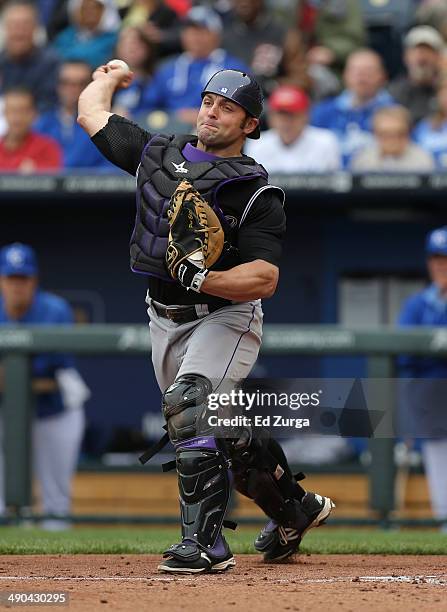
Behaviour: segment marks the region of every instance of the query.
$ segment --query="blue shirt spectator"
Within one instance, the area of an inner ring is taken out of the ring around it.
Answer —
[[[38,109],[42,111],[55,106],[57,100],[55,82],[56,84],[59,60],[56,54],[51,49],[36,47],[35,42],[38,26],[38,18],[35,6],[30,3],[23,2],[7,6],[3,14],[4,48],[0,54],[0,60],[1,88],[2,92],[15,87],[21,87],[29,89],[35,98]]]
[[[103,156],[93,144],[85,131],[77,123],[77,102],[82,91],[90,81],[91,75],[91,68],[83,62],[64,62],[61,66],[57,88],[59,99],[59,104],[57,108],[41,114],[34,126],[35,131],[53,138],[59,143],[63,152],[63,168],[104,168],[116,173],[116,168]]]
[[[344,80],[346,88],[339,96],[323,101],[315,105],[311,113],[311,122],[314,126],[332,130],[338,138],[342,152],[344,168],[348,166],[352,156],[363,147],[372,143],[372,118],[377,109],[393,105],[393,99],[384,88],[385,77],[381,59],[375,52],[368,50],[360,50],[352,53],[349,57],[344,74]]]
[[[197,6],[189,11],[181,33],[182,45],[185,51],[177,57],[166,62],[155,74],[143,95],[142,106],[147,110],[161,109],[169,113],[177,113],[183,121],[193,123],[201,102],[201,92],[209,79],[216,71],[223,69],[234,69],[248,72],[247,66],[240,60],[219,47],[221,32],[221,22],[217,13],[205,7]]]
[[[139,76],[133,78],[133,80],[129,87],[117,92],[114,97],[113,106],[117,114],[130,118],[140,116],[146,110],[148,110],[147,98],[149,97],[146,91],[150,91],[149,87],[153,87],[152,86],[152,82],[150,78],[138,77]],[[148,81],[151,85],[149,86]]]
[[[34,130],[40,133],[51,137],[57,141],[62,148],[63,156],[63,168],[84,168],[107,169],[112,172],[116,172],[116,168],[106,160],[93,144],[87,134],[76,122],[76,115],[66,115],[60,110],[52,110],[42,114],[34,125]]]
[[[83,61],[89,64],[94,68],[107,62],[112,58],[117,39],[117,33],[120,21],[119,16],[112,0],[71,0],[68,5],[71,24],[57,35],[53,43],[55,49],[62,59]]]
[[[2,293],[0,300],[0,325],[7,325],[28,324],[35,325],[58,324],[73,324],[73,315],[69,304],[61,297],[39,290],[37,284],[37,265],[34,251],[26,245],[15,243],[3,248],[0,253],[0,278]],[[65,354],[48,353],[36,355],[32,361],[32,374],[34,378],[55,380],[55,374],[57,370],[75,367],[73,357]],[[36,416],[45,417],[64,411],[64,407],[60,392],[56,390],[52,392],[38,393],[36,403]]]
[[[413,134],[413,138],[422,148],[431,153],[435,159],[437,167],[441,170],[447,169],[447,82],[442,81],[437,91],[437,112],[431,116],[425,118],[416,125]]]
[[[435,160],[437,168],[444,171],[447,167],[447,122],[445,122],[435,125],[431,119],[425,119],[418,123],[413,133],[413,140],[422,147],[422,148],[431,153]]]
[[[140,115],[145,110],[142,101],[143,93],[151,81],[155,68],[155,63],[158,52],[158,48],[151,42],[142,28],[130,26],[124,28],[120,31],[118,44],[116,50],[116,58],[120,59],[126,62],[133,73],[133,80],[128,88],[117,91],[114,97],[113,104],[115,112],[128,118]]]

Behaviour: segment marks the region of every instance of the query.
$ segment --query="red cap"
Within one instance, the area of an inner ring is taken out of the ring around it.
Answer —
[[[306,112],[310,105],[310,100],[306,93],[300,89],[292,86],[284,85],[274,90],[269,99],[269,108],[272,110],[293,113]]]

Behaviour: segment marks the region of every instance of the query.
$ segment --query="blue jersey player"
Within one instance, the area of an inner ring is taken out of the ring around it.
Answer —
[[[43,526],[50,529],[65,527],[68,523],[63,519],[70,511],[70,484],[77,462],[84,429],[84,418],[83,405],[89,395],[88,389],[74,366],[74,359],[71,355],[50,353],[35,355],[32,360],[32,387],[35,399],[35,417],[32,430],[33,465],[40,487],[43,514],[55,515],[55,519],[44,521]],[[0,249],[0,325],[36,325],[73,324],[73,315],[69,304],[62,298],[39,289],[36,255],[32,248],[23,244],[15,243]],[[0,510],[4,509],[3,490],[0,490]],[[0,480],[3,481],[3,470],[0,468]]]

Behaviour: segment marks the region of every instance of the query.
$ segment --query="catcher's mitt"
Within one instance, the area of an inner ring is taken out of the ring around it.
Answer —
[[[224,232],[220,222],[215,212],[188,180],[182,180],[177,187],[171,198],[167,213],[170,229],[168,244],[165,258],[168,270],[173,278],[177,280],[179,267],[185,259],[192,262],[200,269],[207,269],[217,261],[221,254],[224,243]]]

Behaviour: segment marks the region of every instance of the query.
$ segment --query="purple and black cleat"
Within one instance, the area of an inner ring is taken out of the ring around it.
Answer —
[[[179,544],[175,544],[170,547],[164,552],[163,556],[165,560],[160,563],[158,570],[162,572],[169,573],[189,574],[222,572],[234,567],[236,563],[232,553],[222,534],[212,549],[207,550],[200,546],[196,542],[185,540]]]
[[[298,516],[302,517],[298,525],[294,526],[283,526],[272,520],[262,529],[255,541],[254,545],[256,550],[264,555],[264,561],[272,563],[284,561],[298,552],[301,541],[305,534],[312,528],[320,526],[326,521],[335,505],[331,499],[311,492],[307,492],[300,502],[296,501],[301,511]]]

